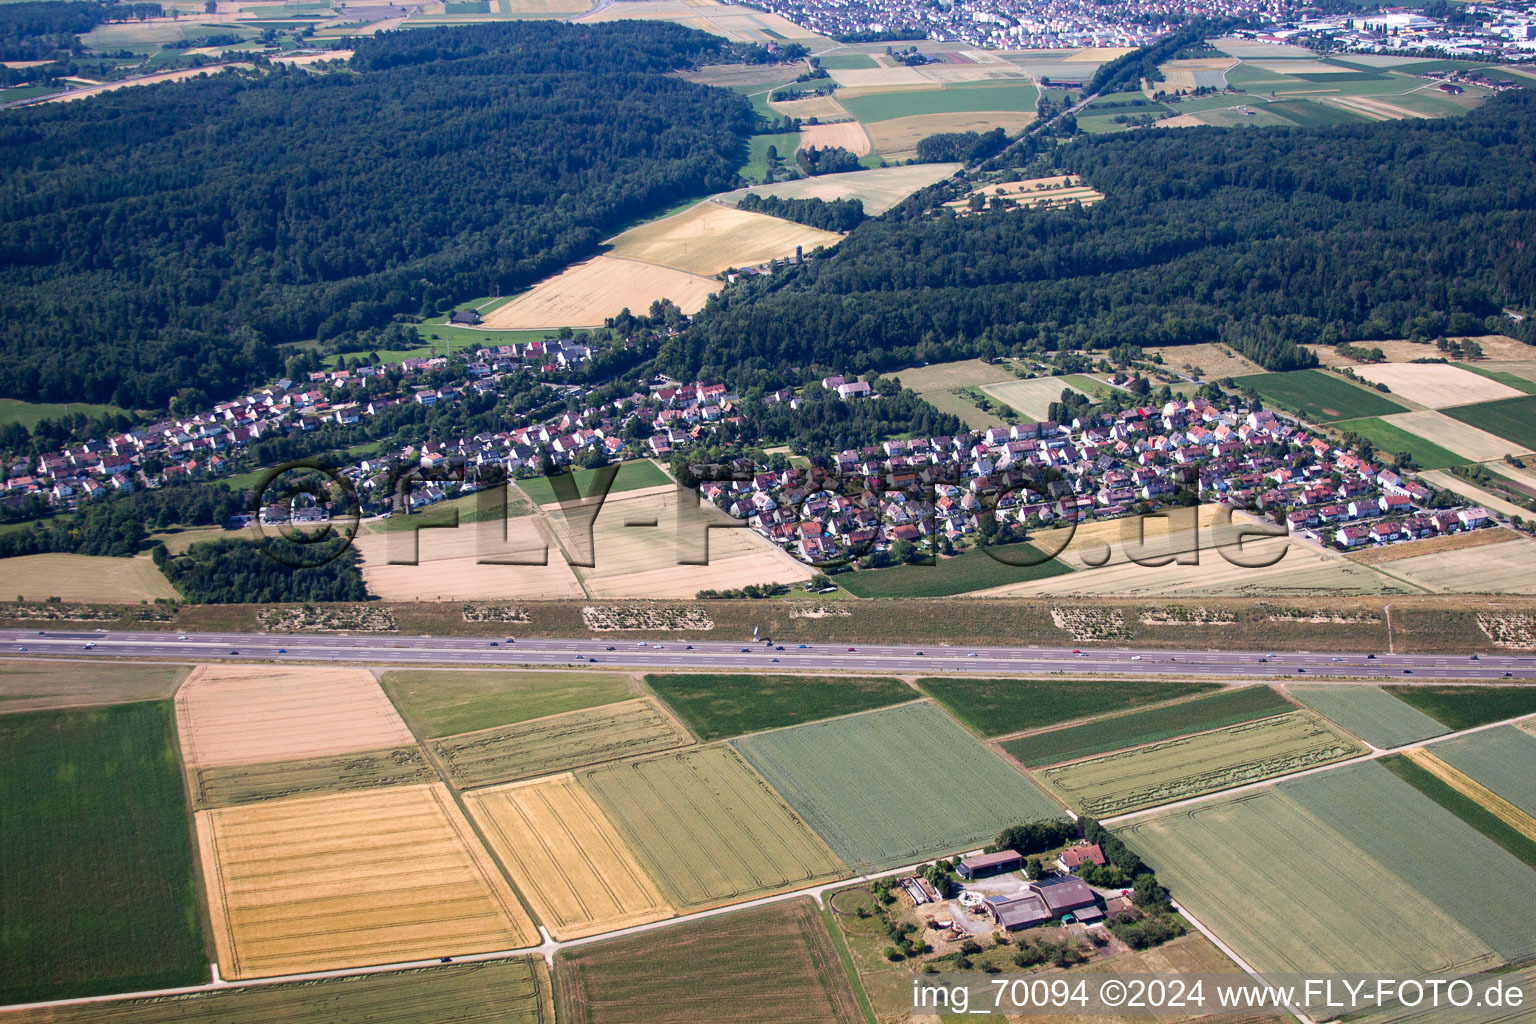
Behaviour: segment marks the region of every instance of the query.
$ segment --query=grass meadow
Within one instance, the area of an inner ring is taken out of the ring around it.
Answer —
[[[855,596],[865,598],[890,597],[943,597],[1061,575],[1073,571],[1062,559],[1051,559],[1035,565],[1016,566],[1002,563],[979,548],[951,557],[937,557],[934,565],[909,565],[877,570],[864,570],[837,575],[836,582]],[[1041,553],[1027,543],[997,548],[1004,557],[1029,560],[1042,558]]]
[[[449,736],[621,701],[636,695],[628,676],[614,673],[563,672],[402,670],[383,673],[382,686],[413,732],[421,739]]]
[[[1469,460],[1418,435],[1375,417],[1342,421],[1334,424],[1338,429],[1355,433],[1371,442],[1379,452],[1394,455],[1406,451],[1420,468],[1431,470],[1466,464]]]
[[[1354,384],[1337,375],[1314,369],[1260,374],[1234,378],[1233,383],[1239,388],[1252,387],[1268,402],[1294,411],[1313,421],[1328,421],[1363,418],[1408,411],[1405,407],[1377,392]]]
[[[1383,689],[1455,731],[1536,713],[1536,686],[1469,687],[1465,686],[1390,686]]]
[[[612,495],[627,491],[664,485],[672,481],[655,463],[648,460],[636,460],[621,463],[608,493]],[[561,500],[546,477],[533,477],[518,480],[517,485],[530,499],[541,505],[554,504]],[[576,486],[581,495],[587,495],[599,470],[577,469],[573,474]]]

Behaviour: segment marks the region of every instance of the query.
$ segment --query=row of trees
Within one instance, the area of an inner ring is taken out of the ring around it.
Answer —
[[[816,198],[792,199],[748,193],[738,203],[738,209],[771,215],[824,230],[846,233],[867,219],[861,199],[839,199],[828,201]]]

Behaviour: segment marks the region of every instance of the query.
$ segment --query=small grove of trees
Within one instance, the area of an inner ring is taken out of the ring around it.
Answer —
[[[778,217],[824,230],[846,233],[864,221],[866,217],[862,201],[858,199],[839,199],[828,202],[818,198],[791,199],[747,193],[738,203],[738,209]]]
[[[919,162],[955,162],[976,163],[986,159],[1001,151],[1008,141],[1003,128],[996,128],[984,133],[974,131],[941,133],[926,137],[917,143],[916,152]]]
[[[843,147],[812,147],[798,150],[795,156],[796,163],[804,173],[811,176],[860,170],[859,158]]]

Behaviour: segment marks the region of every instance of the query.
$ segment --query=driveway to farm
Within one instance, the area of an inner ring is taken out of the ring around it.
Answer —
[[[483,638],[345,634],[189,633],[184,641],[167,632],[0,629],[0,656],[61,655],[84,660],[119,658],[203,663],[229,661],[362,664],[379,668],[432,665],[456,667],[598,665],[640,670],[793,671],[880,673],[1053,674],[1135,676],[1224,677],[1236,679],[1359,679],[1410,684],[1449,679],[1493,682],[1536,679],[1536,658],[1489,653],[1475,660],[1465,655],[1212,650],[1200,651],[1093,647],[1075,655],[1072,648],[818,643],[804,648],[786,643],[783,651],[746,639],[727,641],[681,641],[637,642],[618,635],[567,638],[537,637],[495,641]]]

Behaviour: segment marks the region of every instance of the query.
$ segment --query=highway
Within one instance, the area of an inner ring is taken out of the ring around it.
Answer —
[[[1483,655],[1136,649],[1117,647],[1003,647],[826,643],[769,645],[759,641],[639,641],[617,637],[548,638],[505,635],[498,639],[457,637],[158,632],[51,630],[0,630],[0,654],[11,658],[44,655],[86,659],[143,659],[187,662],[244,661],[495,667],[579,665],[643,670],[790,671],[920,674],[924,673],[1209,676],[1237,678],[1354,679],[1407,683],[1448,679],[1491,682],[1536,680],[1536,658],[1489,654]]]

